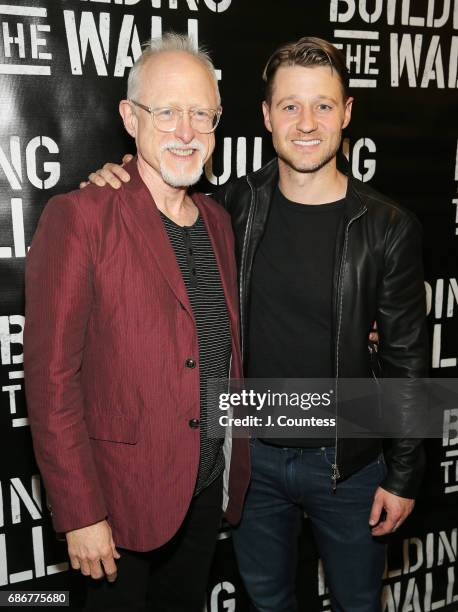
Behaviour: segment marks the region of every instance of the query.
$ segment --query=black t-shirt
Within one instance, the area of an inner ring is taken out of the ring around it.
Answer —
[[[293,202],[285,198],[277,187],[272,203],[264,234],[255,255],[252,274],[250,304],[247,374],[251,378],[333,378],[332,349],[332,295],[336,234],[344,207],[345,199],[322,205],[306,205]],[[334,440],[285,438],[280,440],[269,438],[269,442],[283,446],[320,446],[333,444]]]

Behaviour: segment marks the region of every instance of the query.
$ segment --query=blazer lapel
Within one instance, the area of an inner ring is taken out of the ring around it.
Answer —
[[[149,191],[139,175],[135,158],[125,167],[131,177],[129,182],[125,183],[120,195],[124,202],[129,213],[148,246],[149,250],[164,278],[178,299],[194,319],[192,309],[172,245],[169,240],[163,223],[156,205]]]

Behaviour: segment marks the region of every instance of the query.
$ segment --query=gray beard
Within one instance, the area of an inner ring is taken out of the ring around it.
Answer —
[[[173,187],[180,188],[185,187],[189,187],[193,185],[198,182],[202,175],[203,171],[203,164],[192,173],[183,173],[181,174],[172,172],[165,168],[161,160],[160,165],[160,169],[161,175],[165,183]]]

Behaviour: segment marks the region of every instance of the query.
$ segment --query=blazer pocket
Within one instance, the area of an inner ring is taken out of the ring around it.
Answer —
[[[130,444],[136,444],[138,440],[139,426],[139,421],[138,417],[128,417],[115,415],[111,415],[107,412],[102,413],[95,411],[86,413],[85,417],[88,433],[90,439],[97,440]]]

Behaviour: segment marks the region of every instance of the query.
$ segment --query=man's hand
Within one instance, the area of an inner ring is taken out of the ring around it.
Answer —
[[[376,350],[377,350],[379,342],[379,336],[377,330],[377,323],[378,322],[374,321],[371,331],[369,335],[369,341],[373,343],[374,343]]]
[[[107,163],[100,169],[90,174],[88,178],[89,180],[80,183],[79,187],[82,188],[86,187],[90,182],[98,186],[102,187],[108,184],[115,189],[119,189],[123,182],[128,182],[130,179],[130,175],[123,169],[123,165],[127,164],[134,156],[130,154],[125,154],[122,160],[122,165],[111,163]]]
[[[108,582],[115,582],[117,575],[117,568],[114,559],[119,559],[120,555],[117,551],[112,537],[111,528],[105,519],[92,525],[79,529],[67,532],[66,536],[68,547],[68,552],[72,568],[77,570],[81,569],[82,574],[86,576],[90,576],[94,579],[99,579],[106,575]]]
[[[398,496],[387,491],[379,486],[375,494],[370,516],[369,520],[369,524],[372,528],[372,535],[379,536],[394,532],[400,526],[413,510],[415,500]],[[382,511],[385,511],[386,515],[380,522]]]

